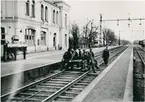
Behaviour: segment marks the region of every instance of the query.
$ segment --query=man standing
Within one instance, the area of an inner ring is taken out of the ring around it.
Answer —
[[[105,65],[107,65],[108,64],[109,54],[108,46],[107,45],[105,50],[103,50],[103,52],[102,57],[104,61]]]

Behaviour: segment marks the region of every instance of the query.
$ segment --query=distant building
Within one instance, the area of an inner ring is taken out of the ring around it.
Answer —
[[[69,30],[68,32],[69,14],[70,6],[63,1],[57,0],[8,0],[2,0],[1,3],[1,33],[2,39],[6,39],[9,43],[12,43],[12,38],[15,34],[19,36],[19,41],[23,43],[24,41],[27,45],[27,51],[30,52],[40,51],[53,50],[61,48],[63,49],[67,49],[69,45]]]

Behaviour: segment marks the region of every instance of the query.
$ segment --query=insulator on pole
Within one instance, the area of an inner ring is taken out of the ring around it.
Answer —
[[[139,25],[142,25],[141,20],[140,18],[140,22]]]
[[[119,20],[117,18],[117,26],[119,26]]]
[[[128,27],[130,27],[130,23],[128,23]]]

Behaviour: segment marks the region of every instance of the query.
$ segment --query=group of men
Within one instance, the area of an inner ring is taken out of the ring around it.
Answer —
[[[89,51],[86,51],[84,48],[83,51],[80,49],[78,49],[74,50],[69,48],[68,51],[65,52],[63,56],[61,67],[61,70],[65,69],[67,70],[72,70],[73,68],[73,63],[70,62],[73,60],[81,60],[81,62],[86,61],[86,62],[88,66],[88,70],[89,70],[93,69],[92,70],[95,74],[95,71],[96,73],[95,68],[100,70],[100,68],[98,66],[97,59],[96,61],[94,53],[91,48],[90,50],[89,48]],[[106,47],[106,48],[103,52],[102,59],[103,57],[104,62],[107,66],[108,63],[109,53],[108,47]],[[69,68],[70,66],[70,69]]]

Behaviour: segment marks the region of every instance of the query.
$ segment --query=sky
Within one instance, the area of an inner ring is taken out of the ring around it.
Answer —
[[[71,24],[73,22],[77,23],[80,27],[81,29],[83,25],[84,25],[90,20],[94,19],[94,25],[99,26],[99,14],[102,14],[103,20],[114,19],[128,19],[129,15],[131,19],[132,18],[145,18],[145,0],[143,1],[117,1],[119,0],[111,1],[106,0],[108,1],[101,0],[103,1],[94,0],[96,1],[86,0],[64,0],[71,6],[70,15],[70,20]],[[138,21],[134,21],[130,22],[131,27],[128,27],[128,22],[130,21],[121,21],[119,22],[119,26],[117,26],[117,21],[113,21],[103,22],[103,24],[102,24],[104,28],[109,28],[113,30],[118,37],[119,35],[119,30],[121,39],[124,39],[132,41],[135,40],[141,40],[144,38],[145,40],[145,20],[143,21],[144,20],[140,21],[140,20]],[[141,24],[141,25],[138,24],[142,23]]]

